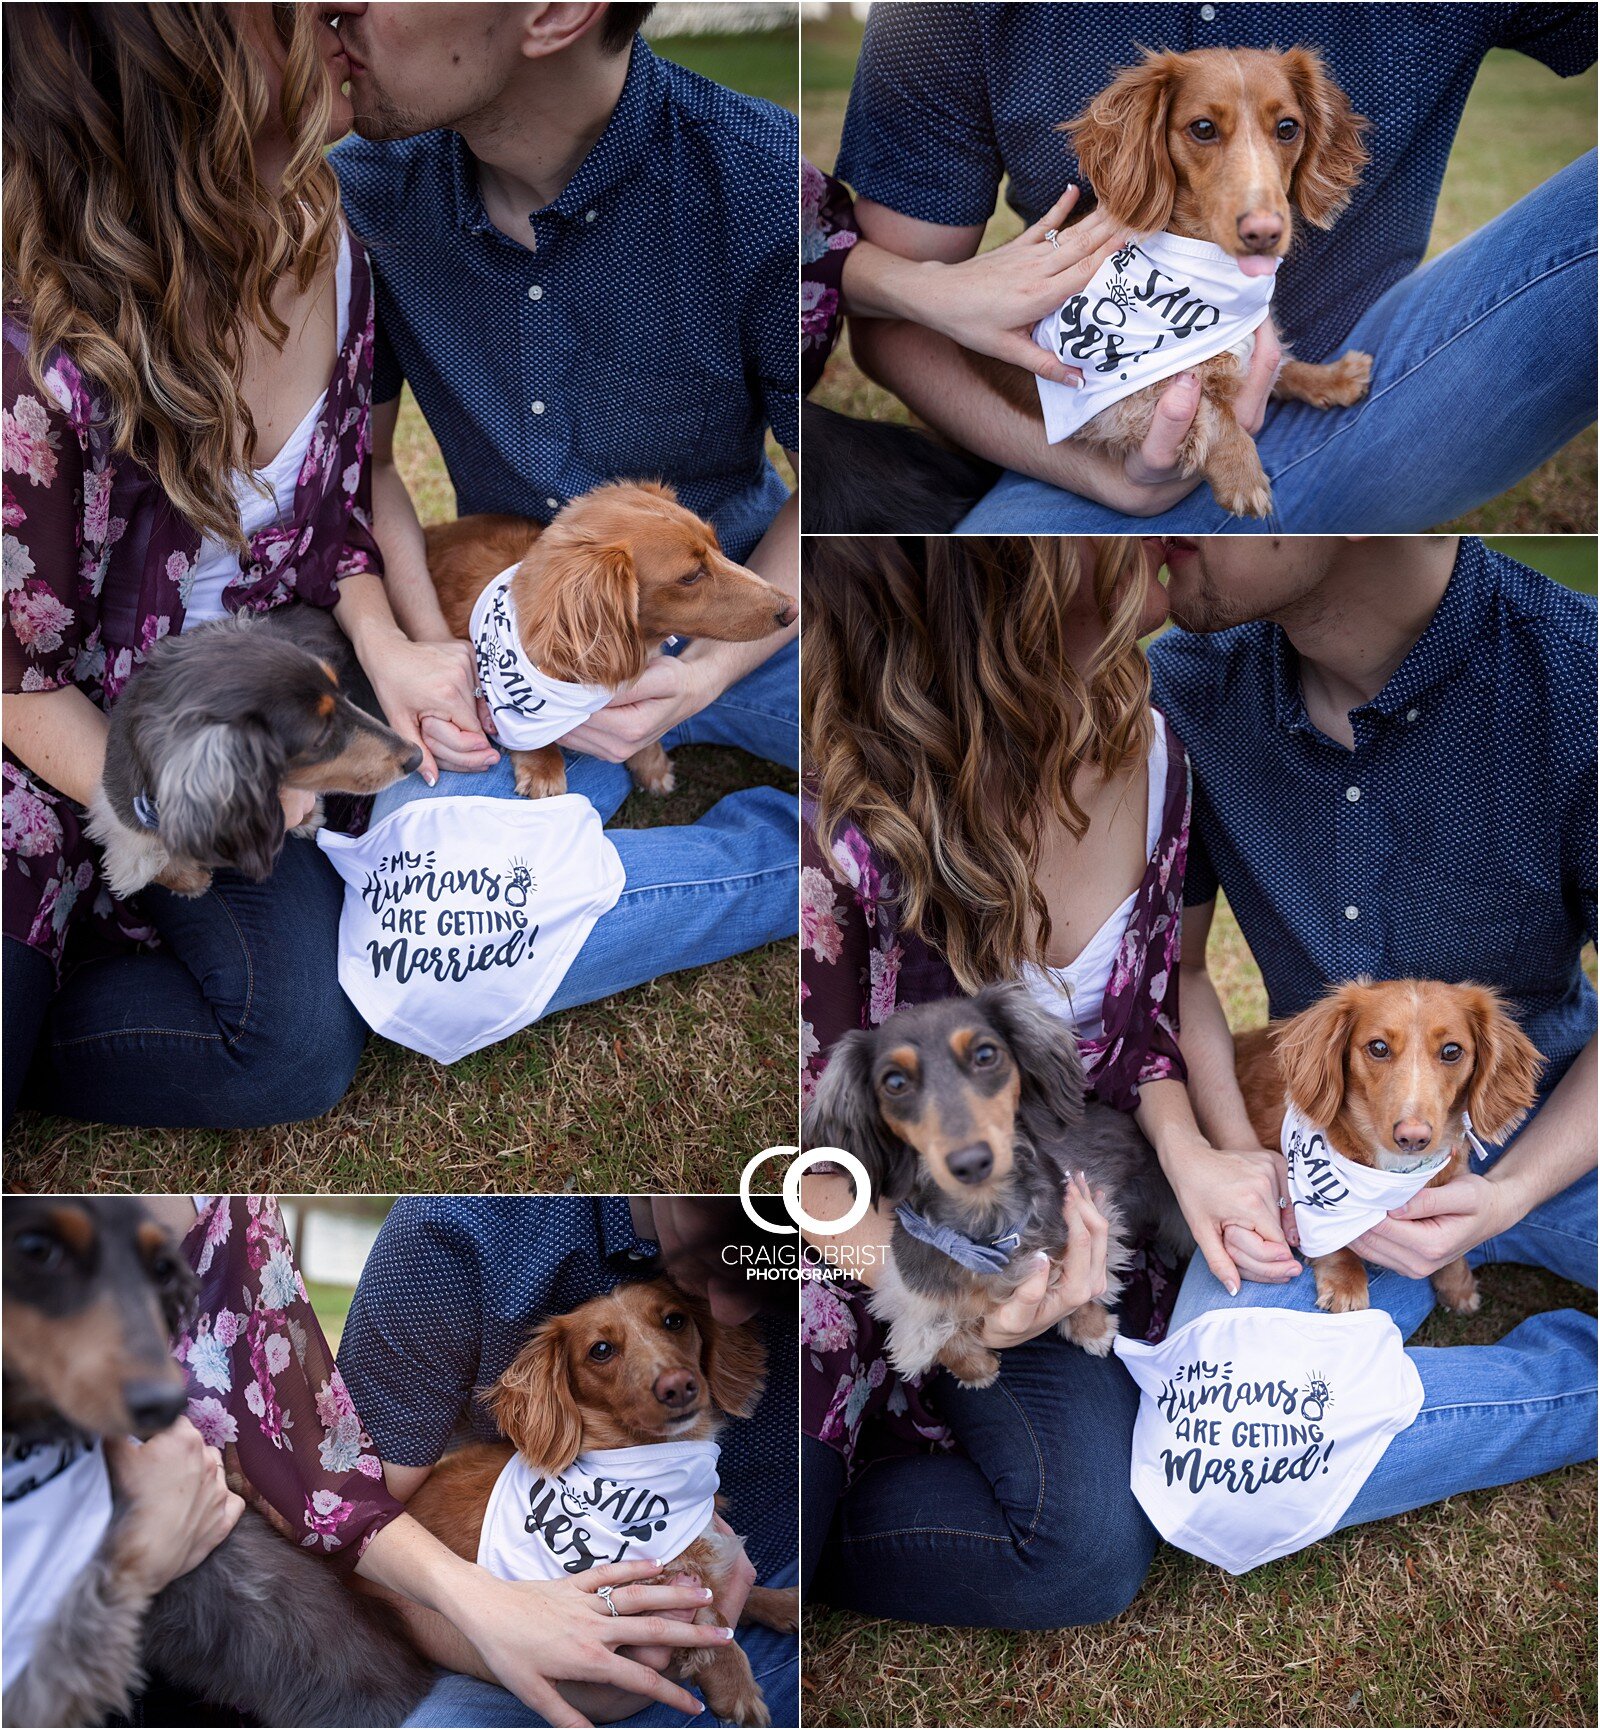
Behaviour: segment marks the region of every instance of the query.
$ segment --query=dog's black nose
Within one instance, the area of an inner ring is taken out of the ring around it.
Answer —
[[[652,1389],[659,1402],[670,1409],[680,1409],[694,1405],[698,1392],[698,1385],[692,1373],[686,1370],[667,1371],[657,1377]]]
[[[985,1144],[978,1144],[958,1151],[947,1156],[946,1163],[951,1173],[959,1182],[970,1185],[980,1183],[990,1175],[994,1162],[992,1150]]]
[[[414,747],[408,752],[403,765],[403,774],[409,774],[415,771],[420,767],[422,760],[422,754],[420,749]]]
[[[124,1384],[123,1392],[124,1402],[133,1428],[142,1435],[149,1435],[166,1428],[184,1412],[187,1401],[186,1387],[180,1382],[175,1384],[164,1380],[139,1380]]]

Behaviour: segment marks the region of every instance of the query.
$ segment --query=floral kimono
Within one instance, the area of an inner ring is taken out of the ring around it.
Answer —
[[[3,321],[3,460],[4,688],[7,693],[47,692],[73,684],[108,712],[158,639],[180,632],[203,535],[176,513],[154,475],[129,456],[112,451],[106,413],[96,390],[61,349],[47,358],[43,393],[34,388],[26,362],[29,338],[25,310],[10,308]],[[229,612],[263,612],[294,599],[332,608],[344,576],[383,569],[371,522],[370,427],[375,299],[366,252],[353,237],[348,329],[299,475],[292,514],[256,533],[222,602]],[[156,936],[134,906],[114,901],[99,875],[99,853],[84,833],[81,810],[6,754],[3,766],[4,933],[46,953],[59,969],[69,931],[88,921],[115,943],[153,944]]]
[[[802,240],[800,302],[803,393],[808,395],[818,382],[842,327],[844,311],[841,292],[842,273],[848,252],[857,243],[853,201],[844,185],[802,160],[801,205]]]

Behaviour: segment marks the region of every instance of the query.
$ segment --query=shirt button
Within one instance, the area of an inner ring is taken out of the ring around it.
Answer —
[[[553,511],[560,509],[560,503],[558,499],[551,497],[546,499],[547,508]]]
[[[1344,913],[1345,918],[1349,921],[1354,921],[1358,919],[1359,915],[1359,910],[1355,905],[1345,906]]]
[[[1408,723],[1416,721],[1419,717],[1419,712],[1415,707],[1406,712],[1405,718]]]
[[[588,209],[585,214],[585,219],[586,223],[593,223],[597,217],[597,211],[593,209]]]
[[[536,415],[542,415],[545,411],[545,404],[541,401],[536,400],[531,405],[532,412]]]
[[[541,300],[544,292],[542,286],[536,284],[530,286],[527,291],[528,298],[533,301],[537,301]]]
[[[1206,22],[1210,22],[1214,20],[1216,15],[1216,10],[1213,5],[1207,4],[1200,7],[1200,18]]]
[[[1346,798],[1348,802],[1353,803],[1358,802],[1361,796],[1360,787],[1352,785],[1346,789]]]

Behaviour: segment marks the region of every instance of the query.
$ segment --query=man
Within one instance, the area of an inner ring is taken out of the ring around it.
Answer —
[[[1594,419],[1595,175],[1592,151],[1421,271],[1455,129],[1478,67],[1491,47],[1517,49],[1570,76],[1595,59],[1595,12],[1588,6],[1201,5],[987,6],[905,4],[875,8],[868,21],[836,170],[854,188],[861,235],[907,258],[957,261],[976,252],[1002,180],[1025,222],[1047,210],[1079,169],[1053,122],[1075,116],[1141,48],[1315,46],[1369,128],[1369,164],[1349,207],[1326,234],[1301,224],[1274,300],[1274,316],[1298,358],[1317,363],[1354,346],[1375,356],[1370,396],[1349,410],[1265,404],[1277,358],[1261,343],[1237,412],[1257,440],[1274,492],[1275,522],[1299,530],[1417,531],[1499,495]],[[1180,533],[1267,531],[1268,522],[1229,518],[1204,485],[1176,474],[1176,452],[1198,404],[1198,385],[1183,375],[1168,387],[1145,447],[1126,460],[1074,442],[1046,445],[1039,420],[977,383],[948,338],[903,322],[855,320],[851,337],[858,363],[931,424],[1009,471],[961,525],[964,532],[1117,532],[1138,516]],[[1526,334],[1560,329],[1570,338],[1530,353]]]
[[[396,617],[414,640],[450,641],[427,571],[417,515],[394,457],[401,384],[409,382],[445,458],[460,513],[503,512],[547,521],[568,501],[613,478],[660,478],[717,527],[725,550],[792,595],[798,587],[798,507],[763,452],[765,428],[792,451],[798,439],[794,294],[797,133],[792,115],[659,60],[637,35],[648,5],[352,5],[339,13],[358,133],[333,152],[349,219],[370,248],[377,282],[373,513]],[[750,947],[794,930],[796,802],[769,786],[730,794],[695,825],[637,832],[625,860],[630,889],[573,965],[552,1010]],[[568,784],[609,818],[630,789],[623,761],[650,741],[732,744],[793,768],[798,757],[795,631],[750,644],[694,643],[657,661],[568,738]],[[456,691],[422,729],[433,792],[511,794],[510,765],[481,730],[464,644]],[[429,790],[408,782],[381,809]]]
[[[1371,1297],[1410,1336],[1434,1306],[1427,1275],[1455,1259],[1532,1263],[1593,1288],[1596,1274],[1596,994],[1580,963],[1596,926],[1596,606],[1474,539],[1252,539],[1164,540],[1175,629],[1151,651],[1157,701],[1189,748],[1195,783],[1182,964],[1183,1047],[1204,1143],[1176,1182],[1201,1248],[1186,1277],[1172,1326],[1229,1303],[1314,1307],[1314,1278],[1294,1257],[1280,1156],[1257,1146],[1233,1072],[1232,1038],[1205,961],[1217,890],[1225,892],[1263,975],[1273,1017],[1292,1016],[1350,977],[1470,979],[1498,988],[1545,1061],[1535,1114],[1487,1168],[1422,1192],[1352,1244],[1372,1270]],[[1420,1419],[1392,1443],[1341,1523],[1370,1521],[1466,1489],[1513,1481],[1595,1453],[1595,1319],[1568,1310],[1532,1316],[1495,1345],[1412,1351],[1426,1395]]]
[[[752,1420],[730,1424],[722,1437],[721,1477],[730,1519],[745,1539],[757,1578],[772,1585],[793,1585],[797,1578],[797,1331],[794,1299],[762,1312],[750,1289],[721,1277],[722,1258],[706,1252],[708,1239],[736,1239],[743,1219],[737,1202],[726,1198],[411,1197],[395,1203],[367,1261],[340,1341],[339,1366],[380,1455],[389,1489],[403,1502],[416,1491],[453,1438],[499,1439],[478,1395],[500,1378],[540,1319],[565,1312],[622,1280],[667,1275],[707,1297],[719,1322],[755,1325],[767,1347],[768,1387]],[[526,1725],[544,1721],[483,1676],[487,1665],[441,1618],[407,1607],[408,1622],[423,1649],[449,1670],[410,1723]],[[738,1632],[777,1725],[798,1723],[798,1658],[795,1640],[749,1625]],[[609,1704],[591,1691],[569,1695],[569,1703],[608,1722],[649,1704],[614,1695]],[[645,1723],[683,1722],[671,1708],[656,1707]],[[663,1670],[679,1655],[659,1650],[645,1659]]]

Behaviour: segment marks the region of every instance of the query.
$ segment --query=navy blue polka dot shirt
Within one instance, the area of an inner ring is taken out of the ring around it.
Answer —
[[[1201,905],[1223,889],[1262,971],[1274,1017],[1299,1013],[1331,986],[1358,975],[1471,980],[1503,990],[1526,1033],[1547,1059],[1542,1088],[1551,1088],[1596,1029],[1596,994],[1580,968],[1580,948],[1596,931],[1596,605],[1476,540],[1466,537],[1436,615],[1380,693],[1351,713],[1355,751],[1325,737],[1306,716],[1295,650],[1278,625],[1257,621],[1209,636],[1169,630],[1150,651],[1156,698],[1188,749],[1195,780],[1185,902]]]
[[[461,512],[502,512],[548,521],[562,504],[611,479],[658,478],[675,485],[684,504],[714,522],[730,557],[747,558],[788,493],[763,451],[768,426],[785,449],[797,447],[798,373],[794,319],[797,273],[798,124],[772,103],[735,93],[662,59],[636,38],[622,96],[606,128],[558,199],[529,218],[533,251],[496,230],[483,208],[471,153],[450,130],[384,143],[349,137],[332,154],[349,220],[369,247],[378,289],[374,401],[390,401],[408,380],[441,448]]]
[[[1300,223],[1273,299],[1274,317],[1302,359],[1317,361],[1335,353],[1361,314],[1422,260],[1457,124],[1481,61],[1492,47],[1521,50],[1563,75],[1575,75],[1595,59],[1596,11],[1591,5],[1205,4],[985,5],[892,3],[872,6],[852,91],[836,171],[858,194],[919,220],[955,226],[982,224],[992,215],[1003,176],[1009,203],[1030,223],[1044,213],[1079,172],[1070,144],[1054,127],[1080,113],[1120,68],[1137,62],[1140,47],[1180,52],[1203,47],[1315,47],[1370,128],[1365,139],[1372,160],[1349,208],[1327,233]]]
[[[657,1245],[635,1234],[627,1198],[555,1197],[409,1197],[396,1200],[368,1258],[343,1330],[337,1358],[357,1410],[382,1459],[409,1466],[432,1465],[456,1439],[496,1440],[499,1433],[476,1396],[500,1379],[540,1319],[567,1312],[623,1280],[662,1274]],[[798,1305],[758,1318],[768,1357],[766,1393],[752,1419],[730,1422],[722,1432],[720,1468],[728,1520],[742,1534],[761,1578],[792,1562],[797,1550]]]

